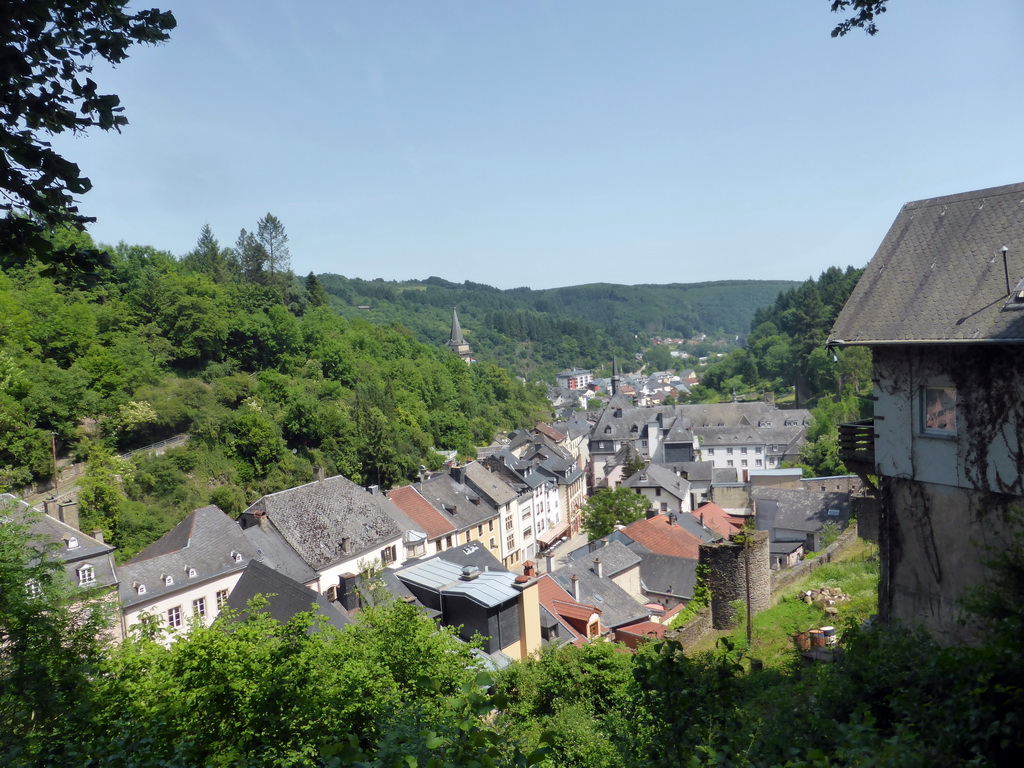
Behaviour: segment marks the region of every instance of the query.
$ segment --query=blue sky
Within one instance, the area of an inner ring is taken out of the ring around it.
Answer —
[[[100,242],[147,244],[181,255],[191,249],[206,222],[225,246],[269,211],[281,218],[289,235],[293,270],[392,280],[427,278],[540,288],[593,282],[656,283],[748,278],[806,279],[833,265],[865,265],[904,201],[1024,181],[1024,102],[1019,91],[1024,64],[1024,5],[1014,0],[893,0],[873,39],[859,32],[832,40],[829,0],[648,0],[642,3],[602,0],[321,0],[246,2],[239,0],[172,0],[154,3],[175,13],[179,26],[164,46],[138,49],[116,70],[96,69],[101,91],[119,93],[130,123],[122,133],[56,137],[54,143],[94,181],[81,210],[99,219],[91,231]]]

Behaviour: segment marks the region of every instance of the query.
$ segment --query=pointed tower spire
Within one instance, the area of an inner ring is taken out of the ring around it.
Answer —
[[[446,345],[468,363],[473,362],[471,350],[463,335],[456,309],[453,307],[451,331],[450,338]]]
[[[613,397],[618,394],[620,380],[617,362],[617,357],[613,355],[613,361],[611,381],[611,396]]]
[[[457,314],[456,308],[453,308],[451,331],[449,345],[465,344],[459,320]]]

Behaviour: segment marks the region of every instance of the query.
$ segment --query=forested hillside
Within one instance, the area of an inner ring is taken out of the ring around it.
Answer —
[[[695,284],[635,285],[596,284],[540,290],[525,288],[505,290],[470,282],[459,284],[432,277],[424,281],[395,282],[369,281],[323,274],[317,279],[334,298],[337,311],[348,317],[364,315],[380,321],[398,322],[414,331],[420,340],[435,343],[445,340],[450,329],[451,309],[457,307],[466,337],[480,357],[494,361],[530,379],[551,380],[555,371],[574,366],[597,367],[608,363],[613,355],[628,360],[645,347],[650,334],[691,337],[695,332],[745,334],[756,308],[771,304],[780,292],[796,285],[790,281],[727,281]]]
[[[754,311],[746,346],[709,366],[695,394],[696,399],[712,400],[728,398],[733,395],[757,397],[768,390],[785,399],[794,393],[796,406],[812,408],[813,423],[801,453],[802,461],[810,473],[828,475],[846,473],[838,457],[837,423],[870,416],[871,356],[867,347],[855,347],[834,351],[824,348],[829,331],[864,269],[830,267],[820,275],[780,294],[773,304]]]
[[[300,282],[243,235],[236,249],[222,249],[207,229],[194,251],[180,261],[147,247],[119,246],[111,250],[112,267],[95,275],[42,276],[38,263],[0,273],[0,485],[17,489],[52,475],[51,432],[60,458],[91,459],[80,493],[84,526],[99,525],[126,556],[168,529],[183,513],[211,501],[234,513],[261,494],[312,480],[315,467],[386,487],[413,478],[421,466],[439,467],[438,448],[474,455],[474,446],[488,443],[498,430],[527,425],[548,412],[542,389],[525,386],[501,368],[485,362],[469,366],[441,345],[420,344],[406,328],[338,317],[314,281]],[[160,457],[140,457],[135,468],[116,458],[115,454],[180,433],[191,435],[188,445]]]

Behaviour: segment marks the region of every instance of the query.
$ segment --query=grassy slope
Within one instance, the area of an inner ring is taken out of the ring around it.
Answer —
[[[753,643],[746,655],[764,660],[765,667],[788,666],[794,660],[792,633],[834,623],[840,629],[849,622],[859,623],[877,612],[878,563],[876,545],[854,538],[833,562],[822,566],[805,578],[790,586],[775,598],[776,604],[771,608],[755,616],[753,624]],[[806,605],[798,596],[805,591],[825,587],[837,587],[850,596],[850,600],[838,604],[839,616],[833,619],[816,605]],[[712,650],[720,638],[729,637],[738,649],[746,649],[746,627],[742,625],[734,630],[713,633],[689,651],[689,655]]]

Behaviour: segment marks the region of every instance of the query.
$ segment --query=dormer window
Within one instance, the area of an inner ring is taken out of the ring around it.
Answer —
[[[88,586],[94,584],[96,580],[94,568],[91,564],[86,563],[79,567],[77,571],[79,582],[79,586]]]
[[[237,552],[232,552],[231,557],[235,563],[240,563],[243,561],[243,557],[242,553],[235,551]]]
[[[147,590],[145,584],[137,582],[133,585],[138,595],[146,594]]]
[[[66,545],[68,550],[79,548],[79,543],[77,537],[73,536],[69,536],[65,538]]]
[[[187,573],[189,578],[194,578],[197,576],[197,572],[195,568],[191,567],[187,567]]]
[[[164,581],[165,586],[172,586],[174,583],[174,579],[172,575],[168,574],[164,574],[162,577],[163,583]]]

